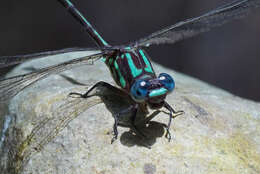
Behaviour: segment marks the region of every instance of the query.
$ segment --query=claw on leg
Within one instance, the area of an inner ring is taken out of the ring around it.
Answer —
[[[185,112],[181,110],[182,111],[177,111],[172,113],[172,118],[174,118],[185,113]]]
[[[171,138],[170,129],[169,131],[172,119],[173,118],[174,118],[180,115],[184,114],[184,111],[178,111],[176,112],[166,101],[164,104],[164,107],[170,111],[170,114],[168,124],[166,128],[166,132],[167,131],[165,136],[168,140],[170,142]]]
[[[83,95],[80,93],[72,92],[68,94],[69,97],[74,98],[83,98]]]
[[[114,121],[113,132],[113,138],[111,140],[111,144],[117,139],[118,135],[118,129],[117,131],[118,123],[118,118],[120,114],[116,114],[114,118],[115,123]]]
[[[167,127],[166,128],[166,135],[165,136],[168,140],[169,143],[171,140],[171,134],[169,128],[170,130],[171,119],[170,119]],[[184,111],[175,111],[173,110],[170,115],[171,118],[175,118],[180,115],[184,114]]]
[[[171,140],[171,134],[168,127],[166,129],[166,135],[165,136],[168,140],[169,143]]]
[[[114,135],[112,139],[111,138],[111,143],[112,145],[114,141],[117,140],[117,135]]]

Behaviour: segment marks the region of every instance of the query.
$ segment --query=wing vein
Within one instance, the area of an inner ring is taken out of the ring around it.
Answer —
[[[160,44],[172,44],[185,39],[210,30],[213,28],[220,26],[235,19],[237,19],[247,15],[250,11],[256,8],[260,7],[260,0],[242,0],[229,3],[198,17],[193,18],[182,21],[175,24],[159,31],[153,33],[147,37],[141,39],[135,42],[130,44],[131,46],[136,47],[147,47],[151,45]]]
[[[17,94],[22,90],[26,88],[39,80],[47,77],[52,74],[60,73],[60,72],[74,68],[78,66],[86,65],[90,65],[94,63],[92,62],[95,61],[105,56],[104,53],[99,53],[97,54],[96,54],[75,59],[59,64],[45,68],[40,69],[37,71],[26,74],[16,76],[0,80],[0,102],[8,100]]]

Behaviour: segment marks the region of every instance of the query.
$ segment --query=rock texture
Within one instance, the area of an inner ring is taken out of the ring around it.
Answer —
[[[101,80],[111,83],[114,83],[105,64],[100,61],[94,65],[77,68],[44,79],[24,90],[12,99],[8,105],[2,104],[0,112],[1,116],[0,158],[1,172],[6,173],[45,173],[69,174],[76,173],[118,174],[125,173],[129,174],[136,173],[152,174],[215,173],[244,173],[260,173],[260,104],[237,97],[227,92],[204,83],[198,80],[154,64],[156,72],[167,72],[175,78],[176,88],[174,92],[167,97],[167,101],[177,110],[184,110],[185,114],[175,118],[171,127],[172,141],[168,142],[164,136],[165,132],[164,124],[169,120],[166,112],[155,112],[147,115],[148,119],[153,118],[148,124],[142,124],[145,117],[145,113],[139,113],[139,128],[149,137],[145,139],[134,134],[127,126],[119,126],[119,139],[110,145],[112,136],[111,132],[114,121],[112,115],[129,104],[128,100],[117,93],[113,93],[104,89],[96,90],[100,97],[96,96],[86,99],[67,97],[70,92],[84,92],[90,86]],[[45,66],[76,57],[84,53],[73,53],[54,56],[44,59],[28,62],[16,68],[10,75],[27,72]],[[127,125],[128,119],[127,115],[122,122]]]

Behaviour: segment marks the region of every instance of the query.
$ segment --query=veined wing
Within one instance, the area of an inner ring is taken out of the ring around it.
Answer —
[[[76,47],[74,48],[69,48],[58,50],[52,51],[48,51],[36,53],[24,55],[8,56],[4,56],[0,57],[0,68],[3,68],[19,64],[29,60],[41,58],[48,56],[54,55],[71,52],[80,51],[97,51],[101,49],[95,48],[80,48]]]
[[[22,90],[27,87],[39,80],[47,77],[52,74],[60,73],[60,72],[74,68],[78,66],[85,65],[93,64],[93,62],[105,56],[105,55],[104,51],[100,53],[83,57],[69,61],[56,65],[45,68],[40,69],[37,71],[33,72],[4,79],[0,79],[0,102],[2,102],[8,100],[17,94]]]
[[[16,160],[18,169],[23,168],[34,154],[40,151],[62,131],[70,122],[88,109],[102,102],[100,98],[91,97],[86,100],[85,98],[67,98],[65,97],[58,103],[52,106],[51,110],[53,115],[43,115],[41,120],[39,119],[31,132],[23,142],[21,146],[25,145],[22,153],[16,154],[13,155],[20,155],[18,161]],[[17,156],[13,156],[13,158],[17,159]]]
[[[174,25],[168,27],[152,34],[135,42],[130,44],[131,47],[147,47],[151,45],[158,44],[163,44],[165,43],[172,44],[178,41],[194,36],[203,32],[206,32],[215,27],[221,26],[222,25],[235,19],[242,17],[246,15],[253,9],[260,7],[260,0],[240,0],[225,5],[220,7],[205,14],[201,16],[185,20]]]

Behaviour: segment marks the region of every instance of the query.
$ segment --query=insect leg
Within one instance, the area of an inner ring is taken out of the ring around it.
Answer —
[[[117,94],[119,93],[119,89],[111,85],[110,84],[103,81],[100,81],[98,82],[90,88],[87,92],[83,94],[74,92],[69,93],[69,96],[73,97],[74,95],[78,96],[82,98],[86,98],[91,96],[96,94],[89,94],[96,88],[103,87],[111,91],[111,92],[115,92]]]
[[[90,97],[94,95],[98,95],[97,93],[91,94],[91,93],[94,89],[102,87],[107,89],[114,93],[115,94],[124,97],[126,97],[124,93],[122,91],[115,87],[111,85],[110,84],[103,81],[100,81],[90,88],[87,92],[83,94],[79,93],[74,93],[74,92],[69,94],[69,96],[72,96],[77,95],[82,98],[86,98]],[[113,138],[111,140],[111,144],[117,139],[118,135],[118,131],[117,129],[119,122],[120,117],[125,114],[130,112],[134,114],[134,118],[137,112],[137,109],[138,105],[136,104],[133,105],[131,105],[127,108],[123,110],[122,110],[116,114],[114,116],[113,134]],[[121,91],[122,93],[122,94],[120,93]]]
[[[121,115],[123,115],[130,112],[134,114],[133,115],[135,118],[137,111],[138,105],[136,104],[134,104],[116,114],[114,117],[115,121],[113,128],[114,135],[111,141],[111,144],[117,139],[118,135],[118,131],[117,129],[118,125],[118,121]],[[132,122],[132,123],[134,127],[134,119]]]
[[[170,131],[169,131],[172,119],[173,118],[174,118],[180,115],[184,114],[184,111],[175,111],[165,100],[164,107],[170,111],[170,113],[169,120],[167,125],[166,130],[167,131],[165,136],[168,140],[170,143],[171,137]]]
[[[121,116],[127,114],[127,113],[131,113],[131,125],[134,131],[144,137],[146,137],[137,127],[135,124],[135,121],[137,113],[138,108],[138,104],[134,103],[127,107],[127,108],[120,111],[114,115],[114,124],[113,129],[114,135],[111,141],[111,144],[116,140],[118,136],[118,132],[117,128],[119,123],[119,120]],[[87,92],[83,94],[74,92],[69,94],[69,96],[74,97],[74,95],[76,95],[82,98],[86,98],[90,97],[94,95],[100,95],[96,93],[92,93],[96,88],[100,88],[101,87],[107,89],[111,92],[117,95],[124,97],[129,97],[129,96],[124,93],[124,92],[113,86],[108,83],[104,82],[105,81],[100,81],[90,88]],[[103,95],[105,94],[100,94]],[[132,98],[128,98],[130,99]]]
[[[134,129],[134,131],[143,137],[147,138],[145,137],[147,137],[143,132],[138,129],[135,123],[136,118],[137,114],[138,104],[137,104],[133,107],[135,107],[135,109],[132,115],[131,120],[131,124]]]

